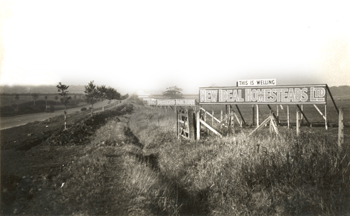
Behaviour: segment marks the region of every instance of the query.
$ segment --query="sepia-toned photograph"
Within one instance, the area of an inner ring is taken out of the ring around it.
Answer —
[[[99,215],[126,216],[190,215],[197,216],[241,215],[315,215],[319,216],[350,215],[350,21],[349,2],[344,0],[334,1],[284,1],[270,0],[264,1],[160,0],[0,0],[0,177],[0,215],[69,215],[80,216]]]

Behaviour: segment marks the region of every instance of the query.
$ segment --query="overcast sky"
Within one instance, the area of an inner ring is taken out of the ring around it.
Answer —
[[[143,0],[106,1],[68,0],[0,0],[2,41],[0,61],[1,67],[0,84],[56,84],[60,81],[69,85],[85,85],[93,79],[96,84],[115,87],[123,92],[131,92],[138,89],[151,90],[163,90],[167,87],[175,85],[184,89],[184,93],[198,93],[198,87],[215,86],[235,86],[237,80],[250,79],[277,78],[277,84],[309,84],[350,85],[350,6],[347,1],[239,1]]]

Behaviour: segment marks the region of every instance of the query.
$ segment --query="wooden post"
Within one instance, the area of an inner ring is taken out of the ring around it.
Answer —
[[[238,105],[235,105],[236,106],[236,108],[239,114],[240,114],[240,117],[241,117],[241,125],[242,125],[242,123],[244,123],[244,125],[247,125],[244,119],[243,116],[238,106]],[[242,126],[241,127],[242,127]]]
[[[344,143],[344,131],[343,114],[343,109],[341,106],[339,109],[338,129],[338,145],[340,149]]]
[[[279,124],[279,105],[277,105],[277,111],[276,109],[277,114],[276,112],[277,117],[276,115],[277,119],[277,124]]]
[[[177,118],[176,122],[177,120],[177,139],[179,139],[179,112],[177,112],[177,116],[176,114]]]
[[[290,116],[289,105],[287,105],[287,122],[288,130],[290,127]]]
[[[200,109],[196,111],[196,140],[200,140]]]
[[[234,134],[234,120],[232,115],[230,115],[229,118],[229,134]]]
[[[220,123],[222,121],[223,117],[223,111],[221,109],[220,114]]]
[[[204,120],[203,118],[204,122],[208,122],[206,120],[206,111],[204,111]],[[207,133],[209,134],[209,129],[207,129]]]
[[[273,129],[272,126],[273,128],[272,123],[272,118],[271,117],[273,117],[271,113],[270,116],[270,117],[271,119],[269,123],[269,131],[271,135],[273,133]]]
[[[252,105],[252,125],[251,123],[252,127],[254,124],[255,114],[254,105]]]
[[[211,126],[214,127],[214,111],[212,109],[212,117],[211,122]]]
[[[328,130],[328,126],[327,115],[327,103],[325,106],[325,129]]]
[[[299,136],[300,132],[300,113],[298,110],[296,113],[296,132],[297,138]]]
[[[259,105],[256,105],[256,124],[258,128],[259,125]]]
[[[303,115],[300,115],[301,124],[302,126],[304,122],[303,121]],[[302,113],[304,112],[303,105],[300,105],[300,106]]]
[[[195,134],[195,128],[194,113],[192,108],[191,108],[189,109],[188,110],[188,118],[189,134],[189,138],[190,140],[194,140]]]

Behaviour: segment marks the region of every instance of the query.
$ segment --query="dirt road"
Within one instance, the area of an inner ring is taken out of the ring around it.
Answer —
[[[59,110],[52,113],[39,113],[23,115],[7,117],[4,117],[0,118],[0,130],[2,130],[18,126],[24,125],[30,122],[39,121],[43,121],[49,118],[57,116],[63,115],[63,110]],[[94,105],[94,109],[97,109],[102,107],[108,105],[108,101],[107,100],[103,102],[99,102],[95,104]],[[67,114],[71,114],[80,111],[81,107],[79,107],[75,108],[67,109]],[[93,112],[97,112],[99,111],[95,111]]]

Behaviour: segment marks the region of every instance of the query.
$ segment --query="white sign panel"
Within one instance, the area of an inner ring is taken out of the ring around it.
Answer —
[[[242,86],[271,86],[276,85],[276,79],[255,79],[251,80],[238,80],[237,84],[239,87]]]
[[[326,104],[327,102],[326,85],[309,85],[287,86],[261,87],[214,87],[200,88],[199,95],[199,104]]]
[[[195,106],[195,99],[176,99],[176,105],[179,106]]]
[[[157,99],[157,106],[175,106],[175,100],[171,99]]]
[[[195,99],[157,99],[157,106],[195,106]]]

